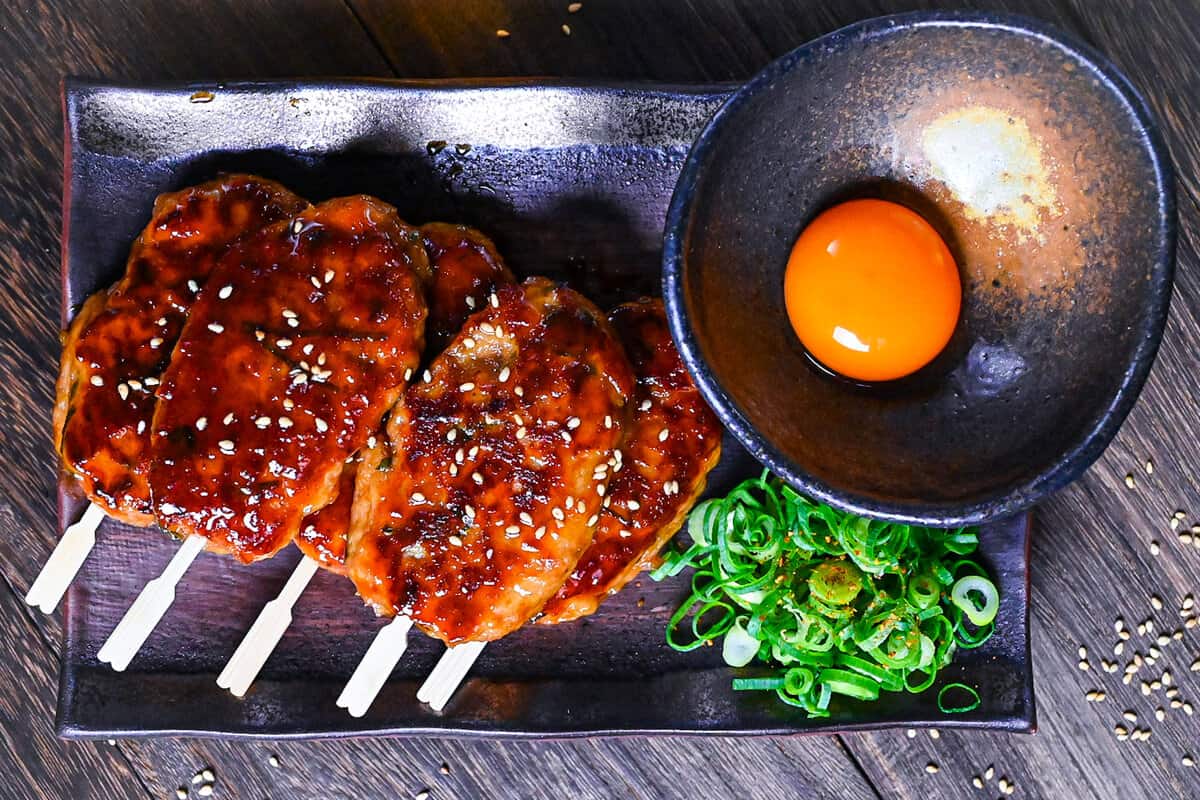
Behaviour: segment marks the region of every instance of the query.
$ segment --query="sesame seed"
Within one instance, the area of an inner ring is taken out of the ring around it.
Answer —
[[[499,29],[495,32],[497,37],[502,39],[507,38],[511,35],[509,31],[504,29]],[[471,298],[468,298],[469,301]]]
[[[994,774],[994,767],[990,765],[986,768],[984,775],[985,780],[991,781]]]
[[[928,730],[928,734],[930,738],[936,740],[940,739],[940,732],[937,728],[932,728]]]
[[[461,392],[467,392],[471,391],[475,389],[475,384],[472,382],[467,382],[462,384],[461,384],[459,388]]]
[[[1158,540],[1151,540],[1149,548],[1151,555],[1156,556],[1160,554],[1160,546]]]
[[[462,539],[456,535],[450,535],[449,540],[452,545],[462,547],[463,543]]]
[[[422,493],[418,492],[414,492],[411,496],[411,500],[412,502],[420,504],[425,502],[425,497]]]
[[[1193,767],[1195,764],[1193,757],[1187,754],[1184,754],[1181,759],[1182,765],[1188,767]]]
[[[628,500],[627,505],[628,509],[632,511],[636,511],[640,509],[640,502],[633,500]]]
[[[129,387],[137,391],[141,391],[143,387],[142,382],[136,379],[131,379],[127,382]]]
[[[1150,599],[1150,603],[1155,610],[1161,610],[1163,607],[1163,603],[1161,599],[1156,595],[1152,595]]]
[[[473,349],[475,346],[475,342],[473,338],[469,337],[465,337],[462,342],[464,347],[467,349]]]
[[[515,434],[516,439],[520,440],[524,438],[527,432],[526,427],[519,427]]]
[[[665,442],[669,435],[669,431],[667,428],[663,428],[658,435],[658,440],[661,442]]]
[[[1126,720],[1132,723],[1137,723],[1137,716],[1135,712],[1131,711],[1125,711],[1122,716]]]
[[[505,532],[508,534],[516,534],[520,532],[520,527],[517,525],[510,525],[505,528]]]
[[[426,383],[430,383],[432,380],[432,376],[431,371],[427,369],[423,374],[423,381]]]
[[[375,447],[377,440],[375,436],[371,434],[367,441],[367,447],[372,450]]]
[[[628,538],[633,535],[631,532],[625,529],[621,529],[619,533],[620,538]]]
[[[1159,707],[1154,711],[1156,720],[1162,722],[1165,718],[1165,710],[1161,707]]]
[[[178,800],[185,800],[188,796],[188,792],[186,788],[182,786],[177,788],[175,794]]]
[[[190,278],[187,282],[187,286],[190,291],[194,293],[199,292],[199,285],[196,280]]]
[[[287,320],[288,326],[294,328],[299,327],[299,320],[295,318],[291,318]]]
[[[557,520],[561,521],[565,519],[564,512],[559,507],[555,507],[551,509],[552,516]]]
[[[1124,480],[1126,487],[1131,490],[1135,488],[1135,481],[1134,477],[1131,472],[1125,476]]]
[[[546,531],[546,526],[540,526],[535,533],[535,539],[540,540],[544,535]]]
[[[468,504],[464,506],[464,514],[469,518],[474,518],[476,513],[474,507]]]
[[[153,349],[157,349],[162,345],[164,340],[160,337],[153,337],[149,342],[149,346]]]
[[[281,315],[285,318],[289,319],[296,318],[297,314],[293,310],[285,308],[281,311]]]
[[[214,788],[212,784],[202,784],[197,791],[198,795],[202,797],[207,797],[213,795]]]
[[[493,308],[499,308],[499,302],[498,297],[494,292],[489,295],[489,301]],[[499,336],[500,331],[499,326],[497,326],[496,331]]]
[[[225,454],[232,454],[235,448],[234,443],[228,439],[219,441],[218,445],[221,451]]]
[[[255,420],[255,425],[260,429],[264,429],[270,426],[271,422],[271,418],[266,416],[262,416]]]
[[[977,789],[984,789],[984,783],[982,779],[978,776],[974,776],[972,779],[972,785]]]
[[[511,371],[509,367],[504,367],[500,372],[498,376],[499,383],[504,383],[508,381],[508,380],[511,375]]]
[[[597,485],[596,490],[598,496],[602,497],[605,495],[606,489],[605,485],[601,483],[601,484]],[[598,480],[603,480],[603,478],[599,478]]]
[[[104,379],[99,375],[92,375],[90,378],[90,382],[93,386],[100,387],[104,386]]]
[[[906,730],[906,736],[911,739],[916,737],[917,733],[915,729],[910,728]]]
[[[484,481],[483,476],[478,472],[472,472],[471,478],[476,485],[481,485]]]
[[[127,400],[129,393],[129,388],[126,384],[122,383],[118,385],[117,390],[118,394],[122,400]]]
[[[566,425],[568,429],[575,429],[579,427],[582,421],[577,417],[571,417],[566,421]]]
[[[277,419],[277,422],[280,428],[285,429],[292,427],[293,423],[291,419],[285,416],[282,416]]]
[[[1114,734],[1118,737],[1128,736],[1128,729],[1121,725],[1114,726]]]
[[[935,774],[939,772],[939,768],[937,764],[930,762],[925,766],[925,771],[930,774]]]
[[[570,36],[571,32],[570,26],[566,24],[562,24],[561,28],[564,34],[565,35]]]
[[[235,414],[232,412],[228,412],[223,419],[223,424],[229,426],[235,419]]]
[[[319,418],[315,418],[314,421],[315,426],[318,432],[325,433],[328,429],[328,425],[323,419]]]
[[[208,324],[208,329],[212,332],[218,334],[222,333],[224,329],[223,325],[215,322]]]
[[[406,382],[410,381],[413,373],[412,367],[405,370],[404,379],[405,383]]]
[[[598,515],[593,515],[587,519],[586,525],[589,527],[594,527],[598,523],[599,517]]]
[[[197,419],[195,424],[196,430],[203,431],[207,426],[207,418],[202,416]]]
[[[256,341],[262,342],[265,338],[265,332],[260,329],[256,329],[254,333]]]
[[[294,407],[294,402],[291,398],[285,397],[282,402],[283,407],[287,410],[292,410]]]
[[[320,289],[322,285],[320,280],[315,276],[310,276],[310,281],[315,288]]]
[[[519,397],[524,397],[524,391],[522,387],[518,386],[514,390],[515,395]]]
[[[218,295],[219,299],[228,299],[231,295],[233,291],[233,285],[226,285],[219,290]]]

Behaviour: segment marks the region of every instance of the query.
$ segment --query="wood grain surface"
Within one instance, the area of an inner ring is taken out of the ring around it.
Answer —
[[[1200,720],[1172,707],[1163,687],[1143,696],[1140,685],[1170,671],[1180,702],[1200,698],[1190,665],[1200,651],[1200,637],[1182,625],[1180,602],[1200,585],[1200,550],[1177,537],[1200,518],[1196,361],[1200,346],[1200,107],[1200,7],[1192,0],[1022,0],[982,3],[744,0],[589,0],[573,15],[562,2],[427,0],[194,2],[16,0],[0,10],[0,252],[9,288],[0,295],[0,438],[5,460],[0,480],[0,798],[167,797],[205,766],[216,772],[215,797],[278,798],[411,797],[428,788],[431,797],[997,797],[1001,776],[1015,783],[1014,797],[1174,798],[1200,796],[1200,775],[1182,757],[1200,757]],[[62,743],[51,735],[59,621],[29,612],[19,600],[53,543],[56,466],[49,442],[49,416],[56,359],[61,163],[59,80],[64,73],[128,80],[339,75],[425,77],[539,75],[693,81],[740,79],[803,41],[865,16],[917,8],[962,6],[1023,12],[1057,24],[1107,53],[1146,95],[1160,120],[1177,164],[1180,218],[1179,269],[1168,331],[1145,393],[1113,446],[1085,477],[1039,509],[1034,540],[1033,644],[1041,730],[1036,736],[897,732],[840,737],[733,740],[641,739],[567,742],[359,741],[278,744],[180,740]],[[1102,658],[1124,665],[1135,651],[1148,656],[1160,632],[1177,630],[1153,666],[1143,666],[1128,686],[1100,668]],[[1118,741],[1112,732],[1128,710],[1153,734],[1148,741]],[[1134,632],[1121,657],[1113,656],[1117,616]],[[985,792],[970,785],[991,764],[995,770]],[[1135,631],[1149,617],[1158,624],[1150,637]],[[1079,669],[1079,646],[1087,646],[1090,670]],[[1104,702],[1087,702],[1086,691],[1104,689]],[[1170,526],[1176,510],[1185,512],[1178,532]]]

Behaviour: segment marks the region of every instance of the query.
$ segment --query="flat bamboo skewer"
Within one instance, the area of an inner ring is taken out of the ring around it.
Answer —
[[[266,604],[217,678],[217,685],[230,691],[234,696],[242,697],[256,678],[293,619],[292,608],[319,568],[318,562],[306,555],[298,564],[277,597]]]
[[[31,586],[25,598],[27,604],[37,607],[46,614],[53,612],[95,545],[97,528],[106,516],[105,509],[91,502],[85,510],[80,519],[67,528]]]
[[[198,535],[190,535],[181,545],[159,577],[149,581],[99,651],[98,658],[101,662],[109,663],[115,671],[121,671],[125,669],[164,615],[174,600],[176,585],[196,557],[205,547],[206,539]]]
[[[427,704],[435,711],[441,711],[465,678],[486,644],[481,642],[467,642],[447,649],[418,691],[416,699]]]
[[[408,633],[413,622],[408,616],[396,616],[391,622],[380,630],[337,700],[337,706],[346,709],[354,717],[362,717],[369,708],[406,650]]]

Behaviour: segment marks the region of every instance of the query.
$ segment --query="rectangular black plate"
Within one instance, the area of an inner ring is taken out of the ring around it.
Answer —
[[[319,574],[295,607],[295,620],[247,698],[238,700],[216,686],[214,679],[265,602],[274,597],[299,557],[294,549],[248,568],[212,554],[200,557],[178,586],[177,601],[125,673],[114,673],[95,659],[99,647],[145,582],[159,573],[177,545],[156,530],[139,530],[104,522],[96,548],[69,594],[58,715],[59,735],[74,738],[174,734],[287,737],[442,732],[508,737],[638,733],[755,734],[843,730],[919,724],[1032,730],[1034,710],[1028,640],[1028,517],[984,529],[982,555],[999,581],[1002,597],[996,635],[982,648],[960,654],[943,680],[978,685],[984,703],[974,712],[947,717],[936,710],[935,693],[889,695],[877,704],[839,704],[831,720],[810,722],[763,693],[734,693],[717,647],[679,655],[663,643],[663,627],[686,588],[683,579],[656,585],[644,577],[583,621],[555,627],[529,626],[486,649],[471,677],[442,714],[417,703],[415,691],[440,654],[442,645],[414,633],[408,652],[367,716],[357,721],[335,706],[335,698],[381,623],[358,601],[348,580]],[[121,87],[71,80],[64,89],[67,136],[63,280],[65,321],[86,296],[115,280],[157,194],[233,170],[253,171],[282,181],[314,201],[341,194],[368,192],[396,205],[408,221],[447,220],[475,225],[493,237],[519,275],[542,274],[567,281],[604,306],[660,290],[660,244],[665,208],[688,147],[729,87],[600,86],[571,84],[330,82]],[[759,469],[737,444],[730,440],[709,485],[723,490]],[[64,521],[81,513],[80,498],[65,484],[60,494]]]

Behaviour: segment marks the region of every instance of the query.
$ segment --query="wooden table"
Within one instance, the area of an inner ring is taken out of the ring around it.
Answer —
[[[20,600],[54,541],[56,465],[49,438],[53,382],[58,356],[58,271],[62,150],[59,81],[64,73],[136,81],[295,76],[455,77],[540,75],[689,82],[742,79],[805,40],[866,16],[955,3],[746,0],[592,0],[571,14],[565,0],[505,3],[500,0],[228,0],[208,2],[16,0],[0,11],[0,242],[7,288],[0,298],[0,438],[6,459],[0,485],[0,798],[166,798],[205,766],[216,772],[215,797],[294,798],[431,797],[894,797],[919,798],[998,797],[1001,776],[1016,784],[1015,797],[1174,798],[1200,796],[1200,768],[1186,765],[1185,753],[1200,758],[1200,718],[1170,707],[1164,688],[1145,697],[1139,686],[1169,670],[1183,700],[1200,701],[1200,683],[1188,668],[1200,653],[1200,634],[1188,628],[1127,685],[1101,669],[1101,658],[1125,665],[1136,651],[1147,656],[1159,632],[1183,628],[1180,604],[1200,583],[1200,549],[1180,539],[1200,517],[1200,493],[1191,477],[1200,471],[1197,356],[1200,346],[1200,8],[1196,0],[1046,0],[970,3],[975,7],[1027,13],[1053,22],[1107,52],[1147,95],[1173,152],[1179,175],[1179,271],[1171,318],[1155,369],[1139,404],[1112,447],[1084,478],[1039,509],[1034,544],[1033,643],[1040,726],[1036,736],[926,732],[762,739],[612,739],[534,742],[395,740],[281,743],[181,740],[62,743],[52,733],[60,620],[27,609]],[[1135,632],[1120,658],[1112,655],[1118,616]],[[1149,741],[1117,741],[1115,725],[1152,729]],[[970,783],[991,764],[995,774],[983,792]],[[1135,626],[1151,616],[1158,622],[1151,636],[1139,636]],[[1079,646],[1088,647],[1089,671],[1080,668]],[[1099,688],[1105,701],[1089,703],[1084,694]],[[1170,524],[1177,509],[1185,513],[1177,531]],[[1136,726],[1121,717],[1136,711]]]

